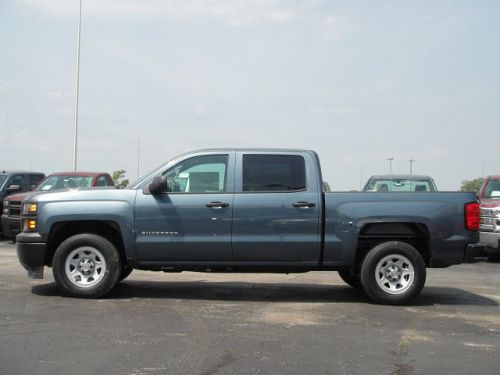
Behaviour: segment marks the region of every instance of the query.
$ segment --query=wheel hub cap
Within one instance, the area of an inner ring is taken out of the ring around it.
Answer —
[[[78,266],[79,271],[85,274],[89,274],[93,272],[95,268],[95,266],[94,262],[90,259],[86,258],[86,259],[81,260]]]
[[[79,287],[86,288],[92,287],[100,283],[106,274],[107,266],[105,258],[99,250],[90,246],[84,246],[74,249],[67,257],[65,263],[65,272],[66,276],[71,283]]]
[[[386,268],[386,276],[389,280],[393,281],[396,281],[400,279],[402,274],[402,270],[398,267],[393,265]]]
[[[415,270],[411,261],[406,257],[400,254],[396,253],[384,257],[378,262],[375,268],[375,275],[378,286],[385,292],[391,294],[400,294],[405,292],[412,286],[415,276]]]

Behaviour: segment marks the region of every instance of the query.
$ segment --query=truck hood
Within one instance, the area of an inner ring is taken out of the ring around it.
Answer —
[[[481,199],[481,207],[488,208],[493,208],[500,207],[500,199]]]
[[[136,190],[126,189],[117,189],[113,187],[106,187],[98,188],[92,187],[94,188],[87,188],[62,190],[51,192],[31,192],[31,194],[27,195],[25,199],[30,201],[47,202],[74,201],[98,201],[102,200],[109,201],[119,201],[128,200],[136,194]]]
[[[26,197],[32,193],[33,192],[26,192],[22,193],[19,193],[11,195],[9,195],[4,199],[6,200],[13,201],[17,201],[22,202]]]

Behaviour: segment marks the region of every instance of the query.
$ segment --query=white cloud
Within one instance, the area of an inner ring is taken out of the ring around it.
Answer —
[[[60,90],[54,90],[47,92],[47,93],[45,97],[47,99],[60,99],[62,95],[62,91]]]
[[[346,34],[352,30],[352,21],[349,17],[330,15],[323,17],[320,26],[321,31],[324,39],[330,41],[337,40],[343,38]]]
[[[179,0],[82,0],[82,12],[89,16],[127,16],[157,18],[166,18],[182,20],[197,20],[201,18],[206,18],[221,21],[232,26],[240,26],[264,22],[266,23],[283,24],[293,21],[298,17],[299,9],[288,1],[278,0]],[[58,15],[67,16],[76,16],[78,9],[78,2],[65,0],[17,0],[20,4]]]

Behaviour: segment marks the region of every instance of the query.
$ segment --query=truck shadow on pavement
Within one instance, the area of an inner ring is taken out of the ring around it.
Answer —
[[[270,283],[197,281],[172,282],[127,280],[118,284],[104,299],[156,298],[161,299],[209,300],[218,301],[242,301],[319,303],[372,303],[362,290],[341,285]],[[499,306],[497,302],[493,300],[472,292],[456,288],[438,287],[425,287],[422,292],[410,305],[417,306],[448,305]],[[35,295],[46,296],[63,296],[53,283],[33,286],[32,291]]]

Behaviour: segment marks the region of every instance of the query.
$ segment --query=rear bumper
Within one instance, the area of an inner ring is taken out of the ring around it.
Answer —
[[[489,252],[491,253],[500,252],[500,233],[498,232],[480,232],[480,237],[479,244],[485,247],[485,251]]]
[[[479,244],[468,244],[466,248],[464,263],[472,263],[476,262],[483,261],[486,256],[485,251],[484,253],[485,247]]]
[[[16,236],[16,247],[19,260],[22,266],[28,271],[28,275],[30,278],[41,279],[43,278],[43,272],[45,261],[46,243],[42,241],[42,237],[37,233],[21,233]]]
[[[10,217],[2,214],[1,219],[1,224],[3,233],[5,237],[7,237],[11,238],[16,236],[20,231],[21,226],[21,222],[20,218]]]

